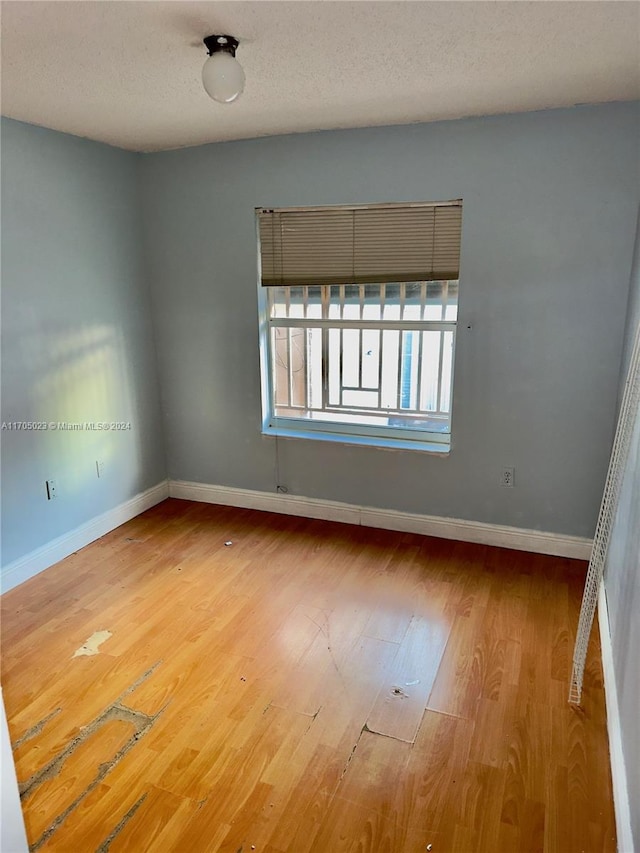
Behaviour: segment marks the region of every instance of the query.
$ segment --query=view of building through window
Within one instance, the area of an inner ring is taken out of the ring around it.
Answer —
[[[458,298],[458,281],[426,281],[413,283],[275,287],[268,288],[272,413],[275,418],[379,428],[384,432],[401,429],[425,431],[447,439],[450,427],[454,348]]]

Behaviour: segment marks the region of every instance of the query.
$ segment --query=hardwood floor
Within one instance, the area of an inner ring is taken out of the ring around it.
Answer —
[[[615,851],[616,844],[598,637],[592,640],[581,709],[567,705],[571,655],[585,572],[585,563],[410,535],[169,499],[2,597],[3,688],[31,850],[81,853],[130,851],[256,853],[471,853],[519,851]],[[93,655],[74,655],[96,632],[110,632]]]

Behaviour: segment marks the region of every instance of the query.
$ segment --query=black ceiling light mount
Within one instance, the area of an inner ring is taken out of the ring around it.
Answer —
[[[232,36],[228,35],[211,35],[204,38],[203,41],[207,49],[210,56],[219,51],[225,51],[229,53],[234,57],[239,44],[238,40]]]
[[[208,51],[208,57],[203,67],[202,78],[204,87],[211,98],[221,103],[231,103],[238,99],[244,88],[245,76],[242,67],[235,57],[239,42],[235,37],[224,34],[213,34],[202,39]]]

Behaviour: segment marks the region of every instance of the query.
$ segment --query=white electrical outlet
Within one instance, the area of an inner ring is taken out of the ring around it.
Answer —
[[[500,483],[501,487],[513,487],[514,483],[515,469],[512,467],[504,467],[501,472]]]
[[[57,487],[57,480],[47,480],[46,483],[47,498],[50,500],[57,498],[58,494]]]
[[[96,460],[96,465],[97,477],[101,479],[104,475],[105,469],[105,465],[104,460]]]

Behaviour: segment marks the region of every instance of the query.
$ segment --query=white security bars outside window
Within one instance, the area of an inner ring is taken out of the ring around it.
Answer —
[[[263,367],[264,427],[265,432],[416,446],[437,444],[446,450],[450,439],[454,349],[458,301],[458,270],[461,212],[460,202],[442,205],[382,206],[375,208],[333,208],[287,211],[259,211],[261,274],[261,347]],[[396,280],[419,272],[420,279]]]

